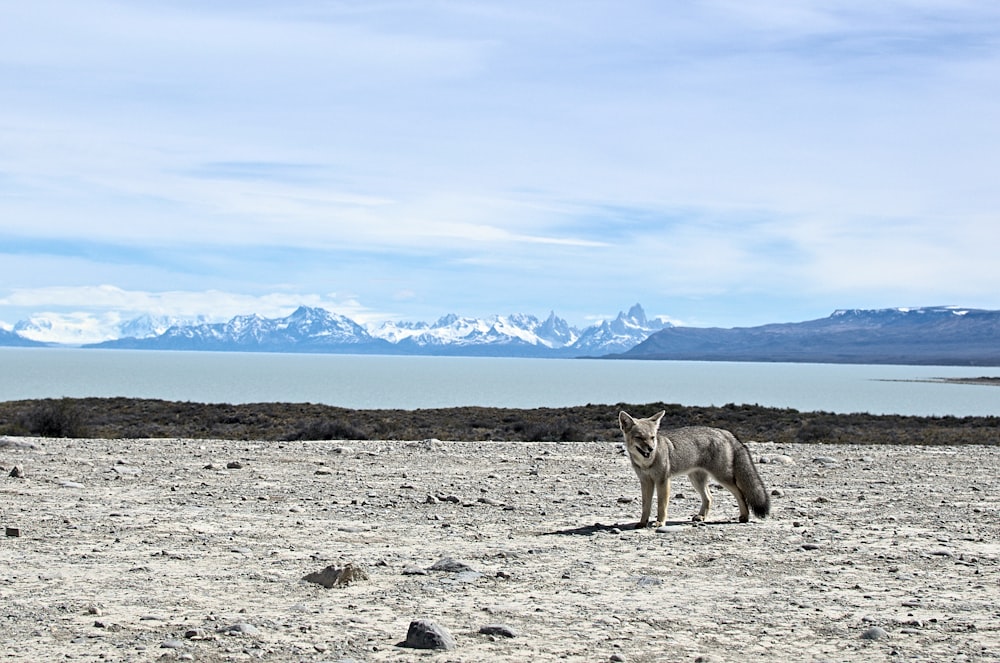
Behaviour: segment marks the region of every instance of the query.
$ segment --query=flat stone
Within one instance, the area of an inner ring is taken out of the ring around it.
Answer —
[[[478,632],[481,634],[499,636],[508,638],[512,638],[516,637],[516,632],[511,628],[505,625],[499,624],[490,624],[481,627]]]

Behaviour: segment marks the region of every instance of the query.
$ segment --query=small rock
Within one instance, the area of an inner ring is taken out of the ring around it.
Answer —
[[[652,576],[648,576],[644,575],[637,578],[635,583],[640,587],[651,587],[658,586],[663,584],[663,580],[659,578]]]
[[[429,494],[426,496],[425,503],[428,504],[436,504],[440,502],[440,501],[436,496]]]
[[[803,543],[800,548],[807,551],[812,551],[820,549],[820,545],[815,543]]]
[[[433,564],[429,569],[433,571],[440,571],[456,573],[475,571],[469,564],[449,557],[444,557]]]
[[[685,531],[689,528],[684,525],[663,525],[655,529],[655,533],[663,533],[663,534],[679,532]]]
[[[67,480],[59,481],[59,486],[63,488],[76,489],[84,488],[84,485],[81,483]]]
[[[305,581],[319,584],[328,589],[337,586],[345,586],[355,581],[364,580],[368,580],[369,576],[364,569],[351,563],[347,563],[344,567],[338,567],[331,565],[320,571],[308,574],[302,578]]]
[[[454,639],[448,631],[439,625],[431,621],[422,619],[411,621],[406,638],[399,646],[422,649],[429,649],[452,650],[456,645]]]
[[[626,659],[623,655],[616,653],[610,656],[609,660],[613,663],[625,663]]]
[[[813,458],[813,462],[818,464],[827,465],[834,465],[838,464],[838,460],[832,457],[828,456],[818,456]]]
[[[8,537],[20,537],[21,533],[20,529],[16,527],[5,527],[5,535]]]
[[[629,504],[633,502],[635,498],[626,496],[622,496],[617,499],[617,503],[624,504]]]
[[[245,466],[239,461],[231,461],[226,464],[226,469],[241,469]]]
[[[184,643],[182,641],[173,639],[169,639],[161,643],[160,648],[173,649],[181,649],[184,647]]]
[[[500,636],[508,638],[512,638],[516,637],[516,632],[511,628],[505,625],[499,624],[492,624],[483,626],[479,629],[479,633],[489,635]]]
[[[227,635],[254,635],[260,632],[259,630],[251,624],[244,622],[241,622],[218,629],[218,632]]]
[[[784,497],[785,494],[783,489],[779,488],[775,488],[771,490],[771,495],[777,497]]]
[[[422,568],[418,567],[414,565],[405,566],[402,572],[403,575],[428,575],[428,571]]]
[[[877,641],[889,639],[889,634],[883,629],[877,626],[872,626],[865,630],[860,637],[863,639]]]
[[[18,465],[12,467],[9,473],[9,478],[24,478],[25,476],[23,468]]]

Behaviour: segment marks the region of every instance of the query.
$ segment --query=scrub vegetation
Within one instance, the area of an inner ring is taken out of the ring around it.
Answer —
[[[622,408],[639,417],[666,410],[662,426],[706,425],[732,429],[741,439],[787,443],[916,444],[923,445],[1000,444],[1000,417],[928,417],[812,412],[731,404],[719,407],[692,407],[663,403],[629,404],[590,404],[576,407],[522,409],[475,407],[404,410],[359,410],[307,403],[212,404],[129,398],[66,398],[0,402],[0,435],[120,439],[171,438],[254,440],[417,440],[430,439],[472,441],[620,441],[616,415]]]

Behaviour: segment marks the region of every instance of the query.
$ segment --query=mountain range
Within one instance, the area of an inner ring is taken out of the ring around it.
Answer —
[[[617,358],[636,359],[885,364],[1000,366],[1000,311],[950,307],[924,307],[868,310],[837,310],[828,318],[796,323],[772,324],[747,328],[703,328],[673,327],[656,332],[630,350],[617,354]]]
[[[598,356],[629,350],[654,332],[668,327],[669,323],[659,319],[648,319],[641,305],[637,304],[611,321],[604,321],[580,331],[552,313],[544,320],[527,314],[497,315],[486,318],[471,318],[447,315],[434,322],[388,322],[376,327],[366,327],[344,316],[319,308],[304,306],[283,318],[266,318],[256,315],[236,316],[227,322],[173,325],[160,334],[121,338],[82,346],[96,348],[125,348],[136,349],[395,354],[549,357]]]
[[[626,359],[1000,366],[1000,311],[940,306],[936,307],[838,310],[828,317],[804,322],[780,323],[744,328],[704,328],[675,326],[661,319],[648,319],[638,303],[616,317],[579,330],[552,313],[544,320],[524,313],[476,318],[447,315],[434,322],[390,322],[367,327],[346,317],[320,308],[301,307],[286,317],[268,319],[258,315],[237,316],[224,323],[170,321],[145,317],[120,324],[122,337],[81,346],[91,348],[435,355],[549,357],[600,357]],[[46,322],[43,318],[16,325],[13,331],[0,330],[0,346],[47,346],[23,334]]]

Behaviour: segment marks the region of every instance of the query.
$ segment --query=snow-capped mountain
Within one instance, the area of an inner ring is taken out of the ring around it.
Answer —
[[[331,313],[323,309],[302,306],[286,317],[270,319],[256,314],[237,316],[224,323],[208,323],[172,326],[161,334],[151,338],[125,338],[97,344],[101,347],[202,350],[231,350],[285,352],[302,352],[345,351],[370,352],[388,349],[386,342],[374,338],[360,325],[344,316]]]
[[[135,318],[123,320],[117,313],[111,313],[99,316],[83,313],[64,314],[50,313],[40,313],[14,324],[13,332],[23,338],[42,343],[73,345],[82,345],[123,338],[149,338],[161,334],[171,326],[201,322],[205,318],[182,318],[170,316],[155,316],[147,314]]]
[[[613,321],[599,324],[601,331],[580,331],[552,313],[544,320],[525,314],[497,315],[484,318],[473,318],[447,315],[430,324],[423,322],[388,322],[374,328],[366,328],[346,317],[318,308],[301,307],[287,317],[270,319],[255,315],[237,316],[224,323],[205,323],[173,326],[158,335],[115,339],[96,344],[100,347],[167,349],[293,352],[342,352],[365,353],[546,357],[597,356],[627,349],[664,325],[661,321],[648,322],[640,305],[636,305]],[[586,337],[586,345],[579,344]]]
[[[433,323],[388,322],[369,330],[374,337],[383,339],[396,345],[401,350],[447,350],[459,353],[474,348],[481,349],[498,346],[521,346],[521,355],[533,348],[542,353],[571,346],[581,334],[553,312],[543,322],[533,315],[517,314],[506,316],[497,315],[486,318],[474,318],[462,317],[452,314],[444,316]]]
[[[572,346],[582,355],[589,356],[625,352],[643,341],[655,332],[673,325],[661,319],[648,320],[643,309],[639,304],[635,304],[627,313],[622,312],[613,320],[601,322],[587,329]]]

